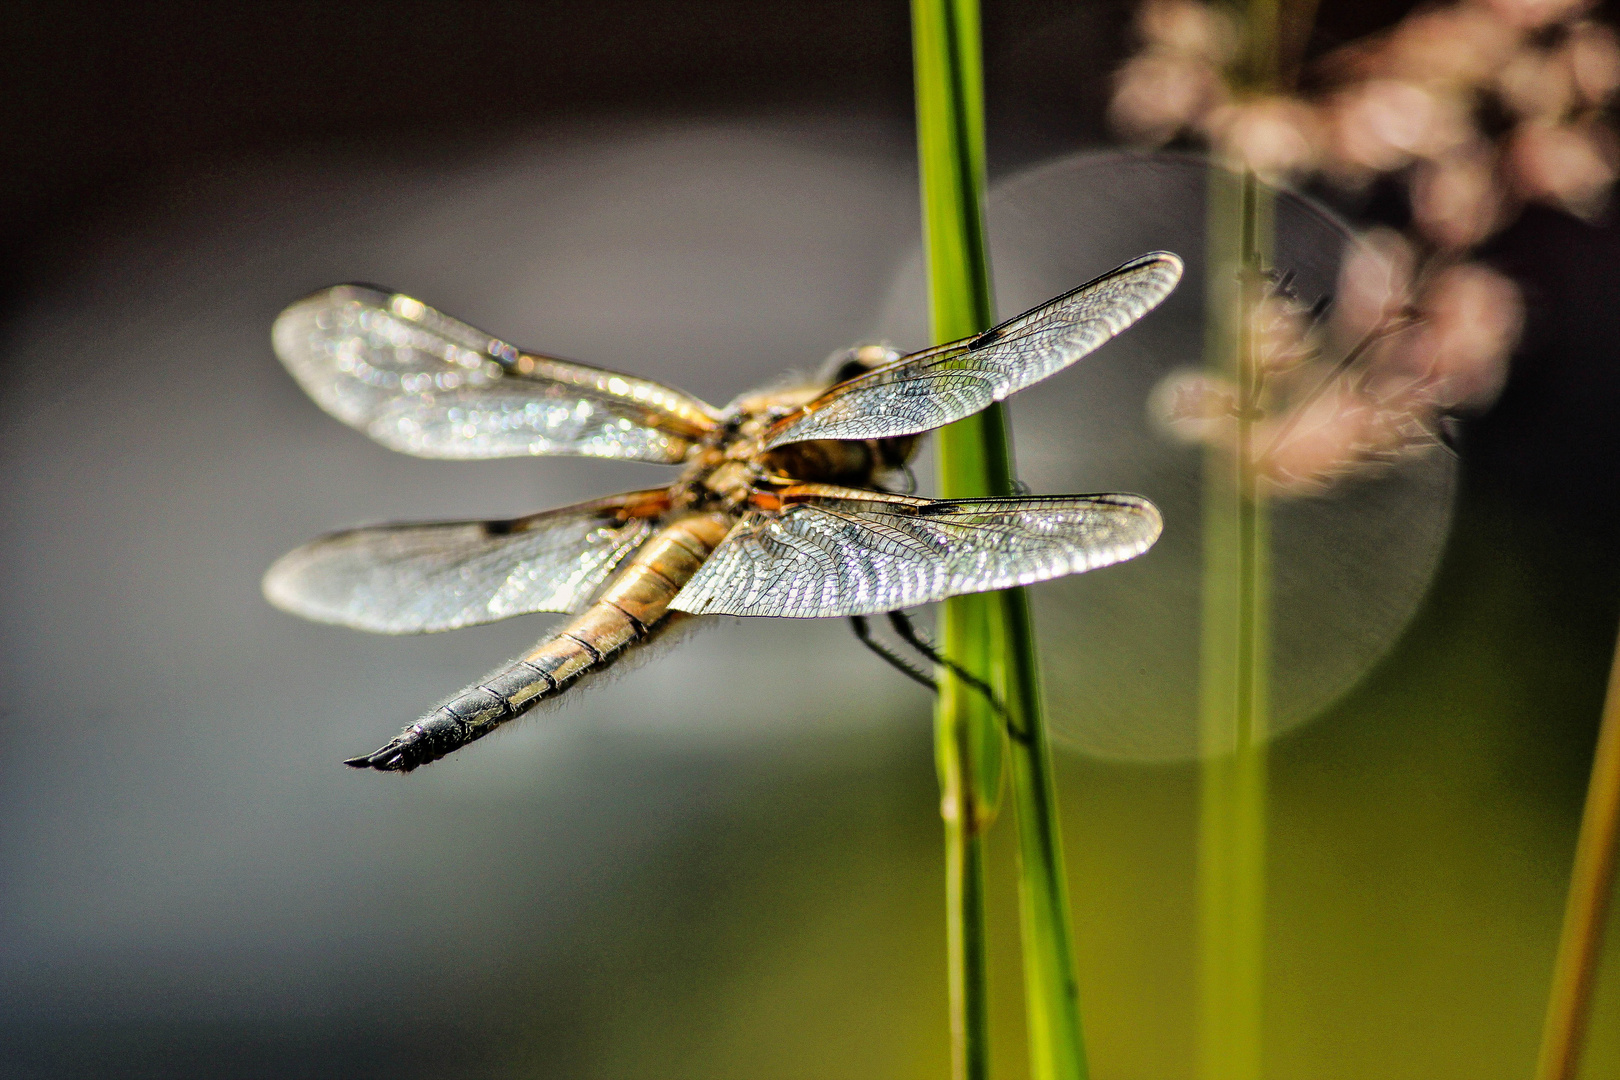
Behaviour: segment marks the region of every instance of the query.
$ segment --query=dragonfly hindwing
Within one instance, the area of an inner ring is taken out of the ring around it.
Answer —
[[[935,501],[822,488],[828,492],[798,500],[779,512],[754,511],[744,517],[672,603],[672,608],[700,614],[802,617],[843,616],[884,612],[941,600],[953,595],[1005,588],[1089,570],[1128,559],[1145,551],[1158,537],[1162,522],[1154,505],[1139,496],[1116,494]]]
[[[332,534],[288,553],[272,566],[264,579],[264,595],[279,608],[307,618],[380,633],[401,634],[447,630],[534,612],[572,613],[583,607],[617,565],[655,531],[651,520],[625,511],[663,497],[658,491],[614,497],[503,522],[474,521],[361,528]]]

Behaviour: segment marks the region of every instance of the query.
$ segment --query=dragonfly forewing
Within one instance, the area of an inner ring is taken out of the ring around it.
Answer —
[[[531,355],[409,297],[359,285],[343,285],[317,293],[287,308],[271,331],[276,352],[306,392],[326,411],[390,448],[419,457],[460,459],[562,454],[672,464],[685,460],[702,436],[716,428],[715,410],[694,398],[654,382],[577,363]]]
[[[1058,298],[972,338],[917,353],[840,384],[774,425],[765,439],[767,449],[811,439],[879,439],[919,433],[962,419],[1069,366],[1130,326],[1167,297],[1182,276],[1182,261],[1172,253],[1156,252],[1138,258]]]

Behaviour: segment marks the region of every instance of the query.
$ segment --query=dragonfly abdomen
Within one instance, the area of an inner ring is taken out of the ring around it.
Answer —
[[[436,760],[523,714],[542,700],[562,693],[584,675],[606,668],[631,647],[647,639],[667,616],[669,603],[729,531],[733,520],[725,514],[703,514],[684,518],[661,529],[645,542],[586,610],[521,658],[460,692],[374,753],[345,762],[353,767],[405,772]]]

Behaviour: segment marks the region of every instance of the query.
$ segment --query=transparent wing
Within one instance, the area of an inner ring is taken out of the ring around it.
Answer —
[[[682,462],[701,436],[715,428],[714,410],[700,401],[656,383],[576,363],[530,355],[408,297],[359,285],[343,285],[317,293],[288,307],[278,318],[271,333],[276,353],[303,388],[324,410],[390,448],[420,457],[460,459],[562,454],[666,463]]]
[[[695,613],[759,616],[816,617],[879,613],[937,601],[953,595],[999,589],[1093,569],[1140,555],[1158,538],[1162,518],[1152,503],[1135,495],[1116,494],[934,501],[809,485],[782,493],[786,504],[781,511],[749,511],[673,601],[672,608]]]
[[[653,515],[669,506],[665,491],[658,490],[617,496],[508,521],[395,525],[347,530],[318,539],[285,555],[268,570],[263,583],[264,594],[273,605],[302,617],[379,633],[400,634],[447,630],[534,612],[573,612],[580,610],[618,564],[654,532]]]
[[[891,437],[928,431],[970,415],[1070,365],[1130,326],[1164,299],[1180,280],[1183,262],[1174,254],[1158,252],[1144,255],[1060,297],[977,336],[906,357],[838,385],[778,423],[766,434],[765,449],[811,439],[863,439]]]

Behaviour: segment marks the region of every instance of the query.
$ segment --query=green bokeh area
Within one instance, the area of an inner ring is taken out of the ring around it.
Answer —
[[[1267,1076],[1323,1080],[1524,1077],[1532,1068],[1591,738],[1609,656],[1615,576],[1604,553],[1568,536],[1550,552],[1542,524],[1498,498],[1465,492],[1433,592],[1406,635],[1363,685],[1318,722],[1276,743],[1273,754],[1265,1014]],[[503,1005],[537,1075],[554,1075],[559,1034],[579,1043],[581,1075],[624,1077],[939,1077],[947,1071],[938,832],[925,715],[908,725],[779,761],[754,797],[658,860],[598,923],[578,963],[592,971],[585,997],[565,1004],[530,986]],[[1062,757],[1060,777],[1090,1050],[1097,1077],[1174,1079],[1193,1076],[1193,876],[1198,777],[1194,765],[1122,765]],[[992,836],[993,1034],[998,1076],[1024,1074],[1010,821],[1002,820]],[[1607,1077],[1620,1068],[1620,938],[1611,937],[1583,1076]]]
[[[1592,734],[1609,657],[1615,576],[1604,553],[1567,534],[1551,551],[1541,521],[1488,494],[1465,492],[1431,597],[1386,660],[1326,717],[1274,745],[1265,1008],[1265,1074],[1280,1078],[1511,1078],[1531,1072]],[[946,1066],[938,846],[924,717],[906,733],[848,742],[817,765],[789,765],[762,785],[770,790],[676,858],[678,880],[650,875],[603,924],[602,999],[581,1008],[600,1019],[590,1076],[940,1077]],[[1193,1076],[1193,870],[1198,780],[1194,765],[1119,765],[1065,757],[1059,767],[1093,1073],[1106,1079]],[[992,837],[993,1030],[998,1076],[1024,1074],[1010,822],[1001,821]],[[1620,978],[1611,937],[1583,1076],[1606,1077],[1620,1070]],[[688,898],[675,908],[660,902],[671,890]],[[608,988],[640,983],[629,999]]]

